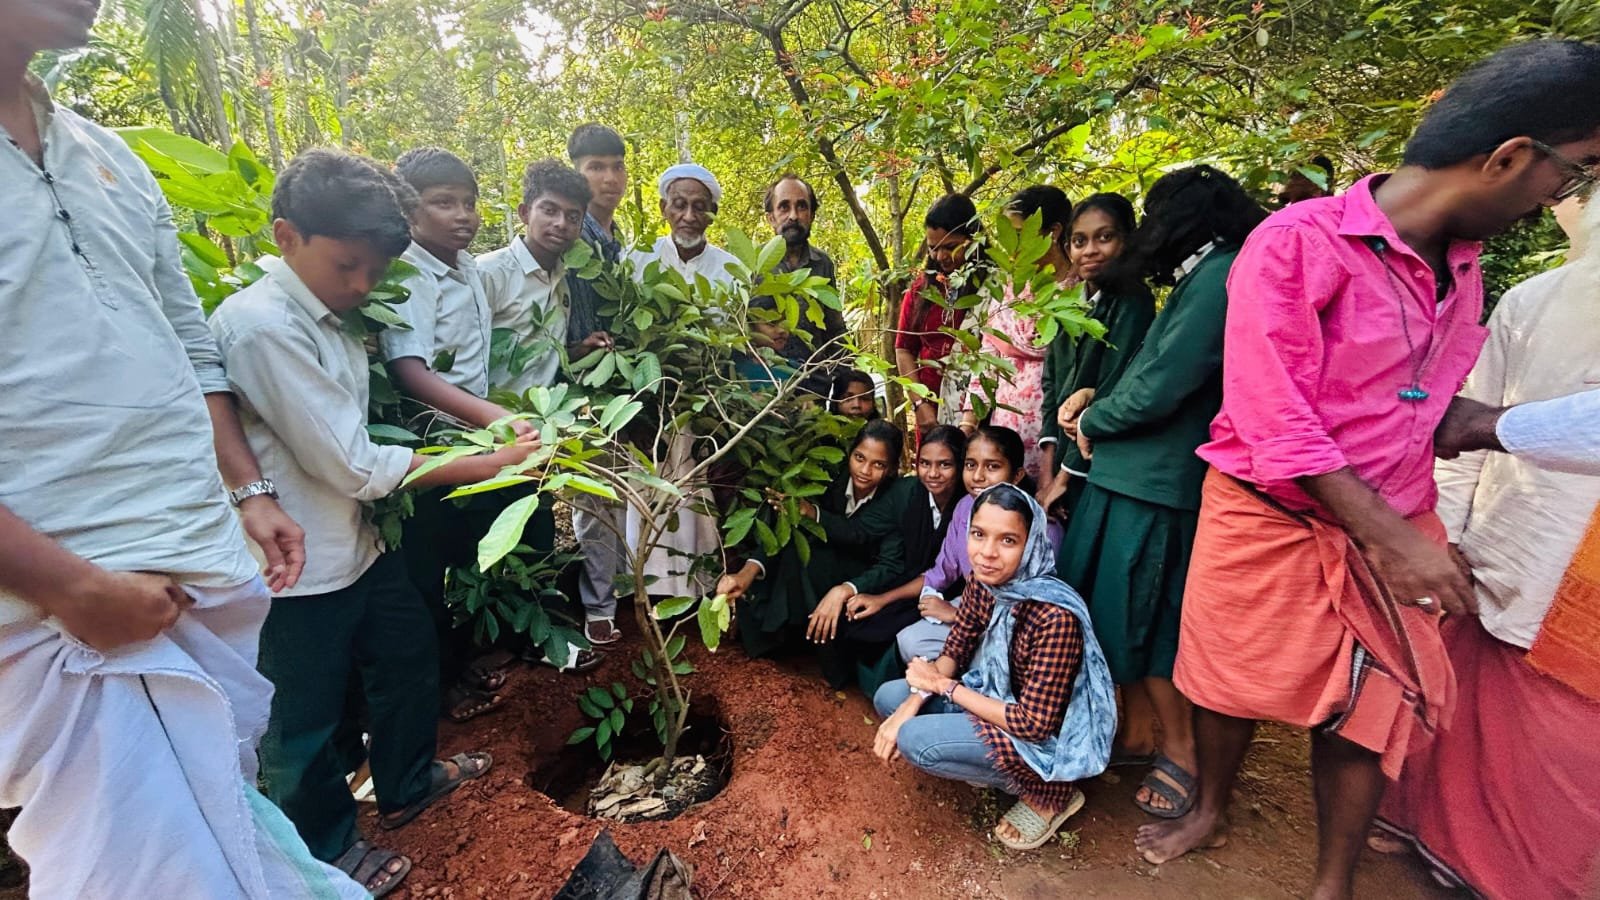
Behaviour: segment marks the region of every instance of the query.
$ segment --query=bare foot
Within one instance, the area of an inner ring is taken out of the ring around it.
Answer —
[[[1181,818],[1140,826],[1136,836],[1135,845],[1147,862],[1158,865],[1176,858],[1194,850],[1219,848],[1225,845],[1226,837],[1220,831],[1221,822],[1214,818],[1207,818],[1196,810]]]

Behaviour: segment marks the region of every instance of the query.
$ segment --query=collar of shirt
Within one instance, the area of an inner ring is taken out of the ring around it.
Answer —
[[[1173,273],[1175,280],[1180,280],[1198,267],[1201,262],[1215,250],[1217,245],[1215,241],[1209,241],[1183,261]]]
[[[1438,278],[1424,260],[1400,238],[1389,219],[1377,205],[1373,192],[1389,177],[1382,173],[1363,177],[1344,194],[1343,212],[1337,232],[1341,236],[1382,239],[1388,250],[1400,253],[1424,265],[1413,273],[1413,279],[1427,281],[1428,288],[1432,290]],[[1482,243],[1474,241],[1457,240],[1451,242],[1446,252],[1446,260],[1454,282],[1469,274],[1482,249]],[[1428,270],[1424,276],[1421,269]],[[1439,299],[1435,292],[1434,299]]]
[[[41,79],[29,72],[24,79],[24,91],[31,105],[39,135],[43,141],[54,117],[55,105],[47,87]],[[0,127],[0,134],[5,134],[4,129]]]
[[[932,494],[928,492],[927,496],[935,529],[939,528],[943,523],[943,514]]]
[[[847,516],[853,515],[855,511],[874,497],[876,493],[876,488],[863,497],[857,498],[855,494],[854,482],[847,484],[846,497],[845,495],[846,507],[845,512]]]
[[[783,273],[791,272],[801,268],[814,268],[815,264],[821,260],[822,255],[815,246],[807,243],[805,253],[799,262],[790,265],[787,252],[776,267],[776,271]]]
[[[545,283],[551,283],[564,277],[565,271],[564,262],[558,261],[554,269],[544,269],[526,245],[525,237],[520,236],[512,241],[510,252],[519,264],[524,275],[537,277]]]
[[[339,315],[328,308],[304,283],[285,260],[278,257],[266,256],[257,261],[257,265],[289,296],[311,316],[313,320],[320,322],[327,321],[337,325],[342,323]]]
[[[456,263],[454,267],[440,259],[414,240],[402,256],[422,271],[437,279],[450,278],[465,282],[466,277],[461,270],[475,266],[474,258],[465,251],[458,252]]]

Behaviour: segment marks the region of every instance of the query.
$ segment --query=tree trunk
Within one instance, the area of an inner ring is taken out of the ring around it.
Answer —
[[[243,5],[252,60],[256,70],[255,75],[257,100],[262,110],[264,128],[268,142],[269,156],[275,171],[281,171],[285,163],[281,138],[278,131],[271,86],[260,83],[263,77],[270,72],[259,29],[255,0],[243,0]]]
[[[200,0],[190,0],[195,21],[200,24],[200,32],[196,40],[196,59],[201,82],[200,89],[212,139],[222,150],[227,151],[234,142],[228,121],[215,34],[207,27]]]

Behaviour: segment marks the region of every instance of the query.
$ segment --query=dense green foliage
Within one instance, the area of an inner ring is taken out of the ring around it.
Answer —
[[[656,230],[653,175],[686,153],[714,169],[727,188],[722,221],[758,233],[763,189],[776,174],[792,168],[816,182],[823,204],[816,238],[841,262],[848,302],[867,346],[879,339],[891,295],[917,257],[920,212],[942,191],[965,188],[991,208],[1022,184],[1051,180],[1076,197],[1099,188],[1137,193],[1168,167],[1197,159],[1217,163],[1264,195],[1317,152],[1334,159],[1343,185],[1360,173],[1391,166],[1419,110],[1464,66],[1508,41],[1547,33],[1600,38],[1600,7],[1582,0],[1329,0],[1226,0],[1222,2],[926,0],[364,0],[112,0],[88,49],[38,62],[62,99],[113,125],[163,125],[225,149],[242,140],[275,167],[304,146],[335,143],[388,160],[412,145],[437,144],[458,151],[478,169],[485,187],[485,248],[508,238],[522,164],[562,152],[570,127],[590,119],[614,124],[629,137],[635,186],[625,216],[638,233]],[[1525,268],[1523,249],[1553,249],[1544,236],[1506,242],[1507,265],[1490,267],[1492,294]]]

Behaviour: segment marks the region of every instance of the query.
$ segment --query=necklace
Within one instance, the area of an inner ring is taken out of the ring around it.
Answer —
[[[1430,392],[1421,386],[1422,375],[1432,361],[1438,342],[1434,342],[1426,356],[1419,359],[1409,327],[1409,318],[1405,293],[1386,255],[1388,244],[1382,237],[1372,237],[1367,240],[1383,267],[1389,287],[1399,306],[1402,329],[1408,350],[1408,360],[1412,369],[1413,378],[1410,385],[1397,391],[1397,396],[1403,401],[1419,403],[1430,398]]]

